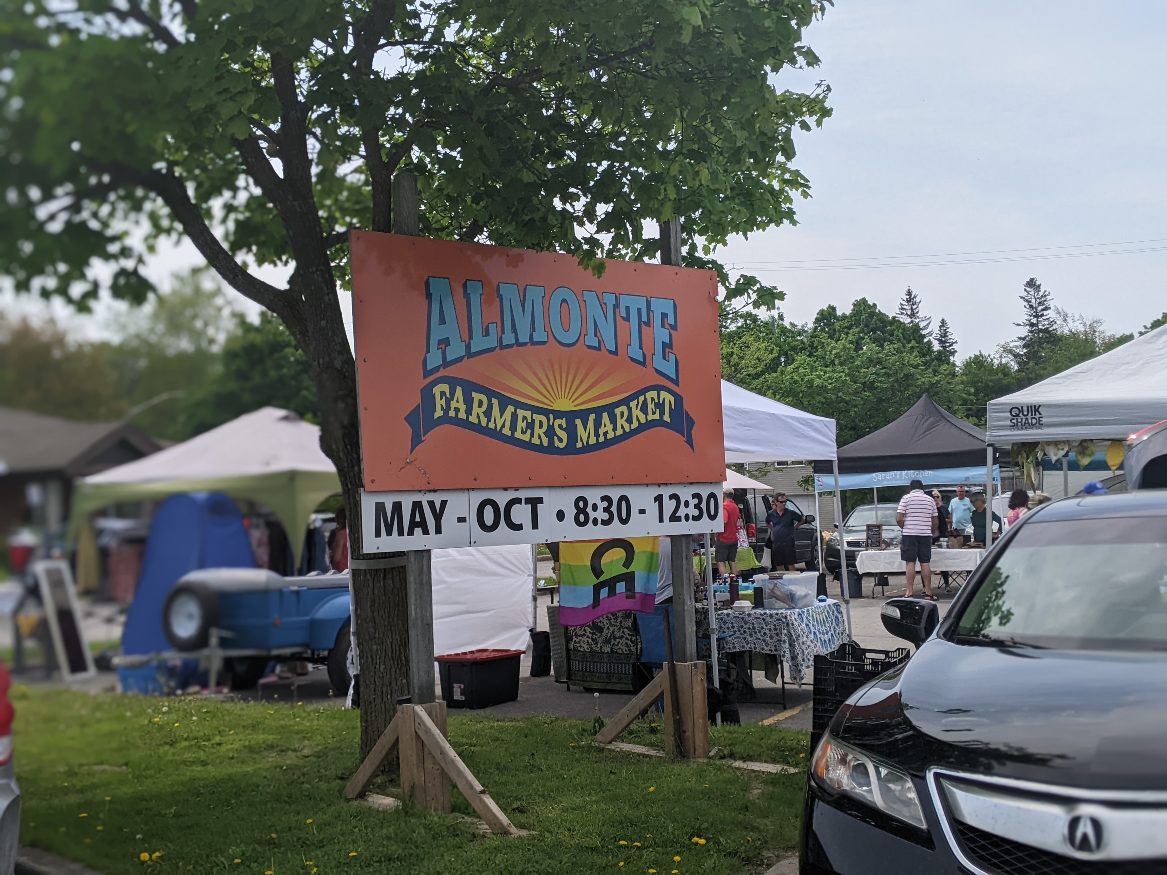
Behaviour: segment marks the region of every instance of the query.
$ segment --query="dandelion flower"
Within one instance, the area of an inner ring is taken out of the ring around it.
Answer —
[[[88,817],[88,813],[86,812],[81,812],[79,815],[80,818],[86,818]]]
[[[620,846],[627,846],[628,844],[627,840],[620,840],[616,843]]]
[[[151,855],[151,859],[156,862],[160,859],[162,855],[162,851],[156,851]]]
[[[112,797],[107,795],[108,796],[104,796],[104,801],[111,801]]]
[[[679,875],[679,870],[675,868],[671,870],[672,875]]]
[[[674,855],[673,860],[674,863],[680,863],[682,858],[678,855]]]
[[[349,851],[348,856],[350,859],[358,856],[358,852],[354,851]]]
[[[657,870],[654,868],[649,868],[647,871],[648,875],[656,875]]]
[[[648,792],[651,793],[655,792],[656,788],[655,786],[651,786],[648,788]]]
[[[138,857],[141,863],[146,863],[150,861],[150,857],[149,853],[142,851]]]
[[[309,825],[313,824],[314,820],[313,818],[307,818],[305,821],[306,824]]]
[[[264,875],[274,875],[274,871],[270,869],[266,870],[265,869]]]
[[[618,868],[624,868],[625,864],[625,862],[623,861],[619,861],[618,864]]]
[[[242,862],[241,858],[234,858],[232,862],[234,863],[232,864],[238,865],[242,863]]]
[[[641,847],[641,843],[639,842],[633,842],[633,847],[637,847],[637,848]]]
[[[699,837],[693,837],[691,840],[694,845],[702,846],[706,844],[706,839]]]
[[[271,839],[276,839],[277,837],[277,833],[273,832],[269,834]]]

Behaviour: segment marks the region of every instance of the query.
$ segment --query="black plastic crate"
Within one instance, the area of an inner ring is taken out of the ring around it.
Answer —
[[[894,650],[866,649],[852,641],[844,644],[831,654],[814,657],[814,673],[811,745],[813,749],[822,733],[826,730],[838,709],[846,700],[864,684],[887,671],[906,662],[911,657],[911,650],[905,647]]]
[[[520,673],[520,662],[523,652],[518,650],[475,650],[464,652],[437,656],[443,698],[449,707],[477,709],[516,700],[518,696]]]

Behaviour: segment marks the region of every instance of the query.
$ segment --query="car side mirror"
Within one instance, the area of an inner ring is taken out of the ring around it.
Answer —
[[[894,598],[887,601],[881,608],[881,620],[885,629],[891,634],[907,641],[918,647],[929,638],[939,623],[939,612],[936,603],[924,600],[911,598]]]
[[[816,517],[813,515],[808,515],[804,517],[803,523],[809,525],[816,523]]]
[[[839,529],[839,525],[837,522],[833,524],[833,528],[838,529]]]

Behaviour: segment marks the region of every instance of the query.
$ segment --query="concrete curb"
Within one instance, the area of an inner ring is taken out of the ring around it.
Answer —
[[[762,875],[797,875],[798,869],[798,859],[796,855],[793,857],[789,857],[779,861]]]
[[[22,847],[18,853],[15,869],[16,875],[100,875],[102,874],[81,864],[66,860],[39,849]]]

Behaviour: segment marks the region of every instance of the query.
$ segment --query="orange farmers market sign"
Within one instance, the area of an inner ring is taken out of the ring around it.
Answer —
[[[715,274],[709,271],[610,260],[600,278],[566,255],[355,231],[351,237],[354,316],[365,489],[375,492],[721,482],[724,473]]]

